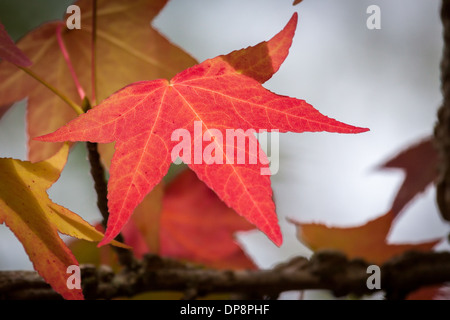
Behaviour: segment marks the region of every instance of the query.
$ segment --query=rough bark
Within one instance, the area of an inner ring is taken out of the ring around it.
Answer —
[[[192,299],[212,293],[232,293],[234,298],[265,299],[269,298],[276,299],[283,291],[314,289],[328,289],[337,297],[352,294],[359,296],[381,290],[385,292],[386,299],[396,300],[405,298],[408,293],[422,287],[450,282],[450,252],[408,252],[392,259],[381,266],[381,289],[368,289],[367,280],[371,273],[367,270],[369,263],[359,259],[348,260],[342,253],[334,251],[321,251],[312,256],[309,260],[303,257],[297,257],[270,270],[239,271],[207,269],[173,260],[152,255],[146,256],[135,269],[126,268],[115,274],[108,266],[96,267],[84,265],[81,270],[83,291],[87,299],[110,299],[120,297],[129,297],[145,292],[172,291],[185,292],[184,299]],[[33,271],[2,271],[0,275],[0,299],[60,299],[61,297],[56,293]]]
[[[437,201],[442,217],[446,220],[450,221],[450,0],[443,0],[441,8],[441,17],[443,28],[443,34],[444,46],[442,55],[440,68],[441,72],[441,89],[443,97],[442,105],[438,111],[438,121],[435,127],[435,143],[439,153],[439,175],[437,183]]]

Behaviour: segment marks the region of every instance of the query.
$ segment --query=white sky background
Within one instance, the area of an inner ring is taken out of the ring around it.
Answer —
[[[336,0],[306,0],[293,8],[291,0],[172,0],[153,23],[161,32],[200,61],[269,39],[283,28],[294,12],[299,12],[299,24],[289,56],[276,74],[263,86],[276,93],[304,99],[324,114],[350,124],[370,128],[370,132],[357,135],[345,135],[326,133],[280,134],[280,156],[278,173],[271,178],[278,214],[284,237],[284,244],[279,249],[258,231],[239,236],[249,253],[261,267],[269,267],[292,256],[310,253],[295,237],[295,228],[286,222],[286,217],[305,222],[315,221],[340,226],[361,224],[386,212],[389,208],[403,177],[401,172],[375,170],[376,166],[412,143],[432,133],[441,97],[439,86],[439,65],[442,45],[439,12],[440,1],[404,0],[390,1]],[[61,178],[50,191],[51,199],[92,221],[99,217],[83,148],[80,144],[72,154]],[[442,222],[434,202],[434,188],[430,189],[409,207],[391,236],[391,240],[398,242],[418,241],[448,234],[450,227]],[[13,108],[0,122],[0,156],[24,159],[26,152],[24,126],[25,105],[22,103]],[[0,269],[32,269],[31,265],[21,245],[6,227],[0,225]],[[367,7],[373,3],[381,7],[381,30],[367,30]]]

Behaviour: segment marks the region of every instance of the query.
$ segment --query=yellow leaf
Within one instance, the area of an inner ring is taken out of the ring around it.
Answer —
[[[36,271],[59,293],[66,299],[83,299],[82,289],[69,289],[66,282],[71,274],[66,272],[69,265],[78,265],[77,261],[60,237],[58,231],[83,239],[93,241],[99,241],[103,238],[103,234],[99,232],[80,217],[69,210],[52,202],[46,192],[58,178],[67,160],[69,145],[65,143],[59,152],[47,160],[36,163],[7,158],[0,158],[0,223],[5,223],[13,232],[23,245],[25,250],[33,264]],[[115,244],[122,247],[127,247],[116,242]]]

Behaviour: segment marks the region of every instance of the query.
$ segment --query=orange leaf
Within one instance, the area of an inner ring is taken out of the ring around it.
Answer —
[[[0,158],[0,219],[0,223],[5,223],[22,243],[37,272],[59,293],[66,299],[83,299],[81,289],[68,289],[66,282],[70,274],[65,273],[70,265],[79,265],[70,251],[58,235],[57,231],[78,238],[93,241],[100,241],[103,235],[81,218],[69,210],[52,202],[45,191],[58,179],[67,159],[69,147],[66,143],[59,152],[48,160],[36,163],[11,159]],[[121,244],[114,242],[117,246],[128,247]]]
[[[312,223],[303,223],[289,220],[297,226],[297,235],[298,239],[313,251],[324,249],[335,249],[347,254],[349,258],[362,258],[371,263],[380,265],[394,256],[402,253],[408,250],[430,251],[441,239],[434,240],[415,244],[391,244],[387,242],[387,237],[395,216],[392,212],[388,213],[361,226],[344,228],[336,227],[329,227],[322,224]]]
[[[163,77],[170,78],[179,71],[193,65],[197,62],[186,53],[172,44],[150,25],[151,21],[165,5],[168,0],[140,0],[133,1],[111,0],[97,0],[97,39],[96,50],[98,54],[96,71],[97,77],[97,101],[100,101],[122,87],[132,82]],[[32,137],[54,131],[76,116],[75,112],[44,86],[14,66],[0,61],[0,114],[12,103],[28,97],[27,123],[28,136]],[[82,102],[61,51],[56,37],[57,29],[65,25],[65,20],[47,23],[32,31],[22,38],[16,45],[32,60],[33,65],[30,69],[78,104]],[[81,0],[74,3],[81,9],[81,29],[68,30],[64,28],[62,37],[78,79],[87,95],[91,98],[91,60],[92,0]],[[54,154],[62,145],[29,140],[29,159],[34,162],[45,159]]]
[[[432,138],[427,138],[416,144],[411,146],[379,167],[383,169],[392,168],[404,170],[405,176],[404,181],[398,192],[388,213],[361,226],[348,228],[329,227],[322,224],[293,222],[297,227],[297,238],[314,251],[322,249],[336,249],[345,253],[351,258],[362,258],[370,262],[380,265],[394,256],[410,250],[430,251],[441,239],[415,244],[391,244],[386,241],[395,218],[412,199],[435,180],[437,173],[437,153],[432,143]],[[410,295],[407,299],[432,299],[437,293],[437,286],[418,290]]]

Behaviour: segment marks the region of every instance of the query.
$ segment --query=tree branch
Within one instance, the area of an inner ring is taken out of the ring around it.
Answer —
[[[372,290],[367,287],[367,279],[371,274],[367,272],[368,262],[358,259],[349,260],[342,253],[334,251],[320,251],[309,260],[303,257],[297,257],[270,270],[240,271],[207,269],[174,260],[153,255],[146,256],[135,269],[126,268],[116,274],[108,267],[104,266],[97,268],[87,265],[82,266],[82,279],[83,291],[86,299],[109,299],[119,297],[130,297],[140,293],[155,291],[176,291],[185,293],[185,298],[190,299],[212,293],[237,293],[240,297],[263,298],[276,298],[281,292],[293,290],[322,289],[330,290],[337,297],[349,294],[361,295],[375,293],[377,289]],[[386,299],[404,299],[408,293],[422,287],[450,282],[450,252],[407,252],[381,265],[381,288],[386,294]],[[1,271],[0,276],[0,299],[54,299],[61,298],[33,271]]]
[[[441,89],[443,97],[442,105],[438,111],[438,121],[434,129],[435,143],[439,153],[439,175],[437,183],[437,203],[442,216],[446,220],[450,221],[450,0],[443,0],[441,8],[441,19],[443,27],[443,33],[444,47],[440,65],[441,79]]]

